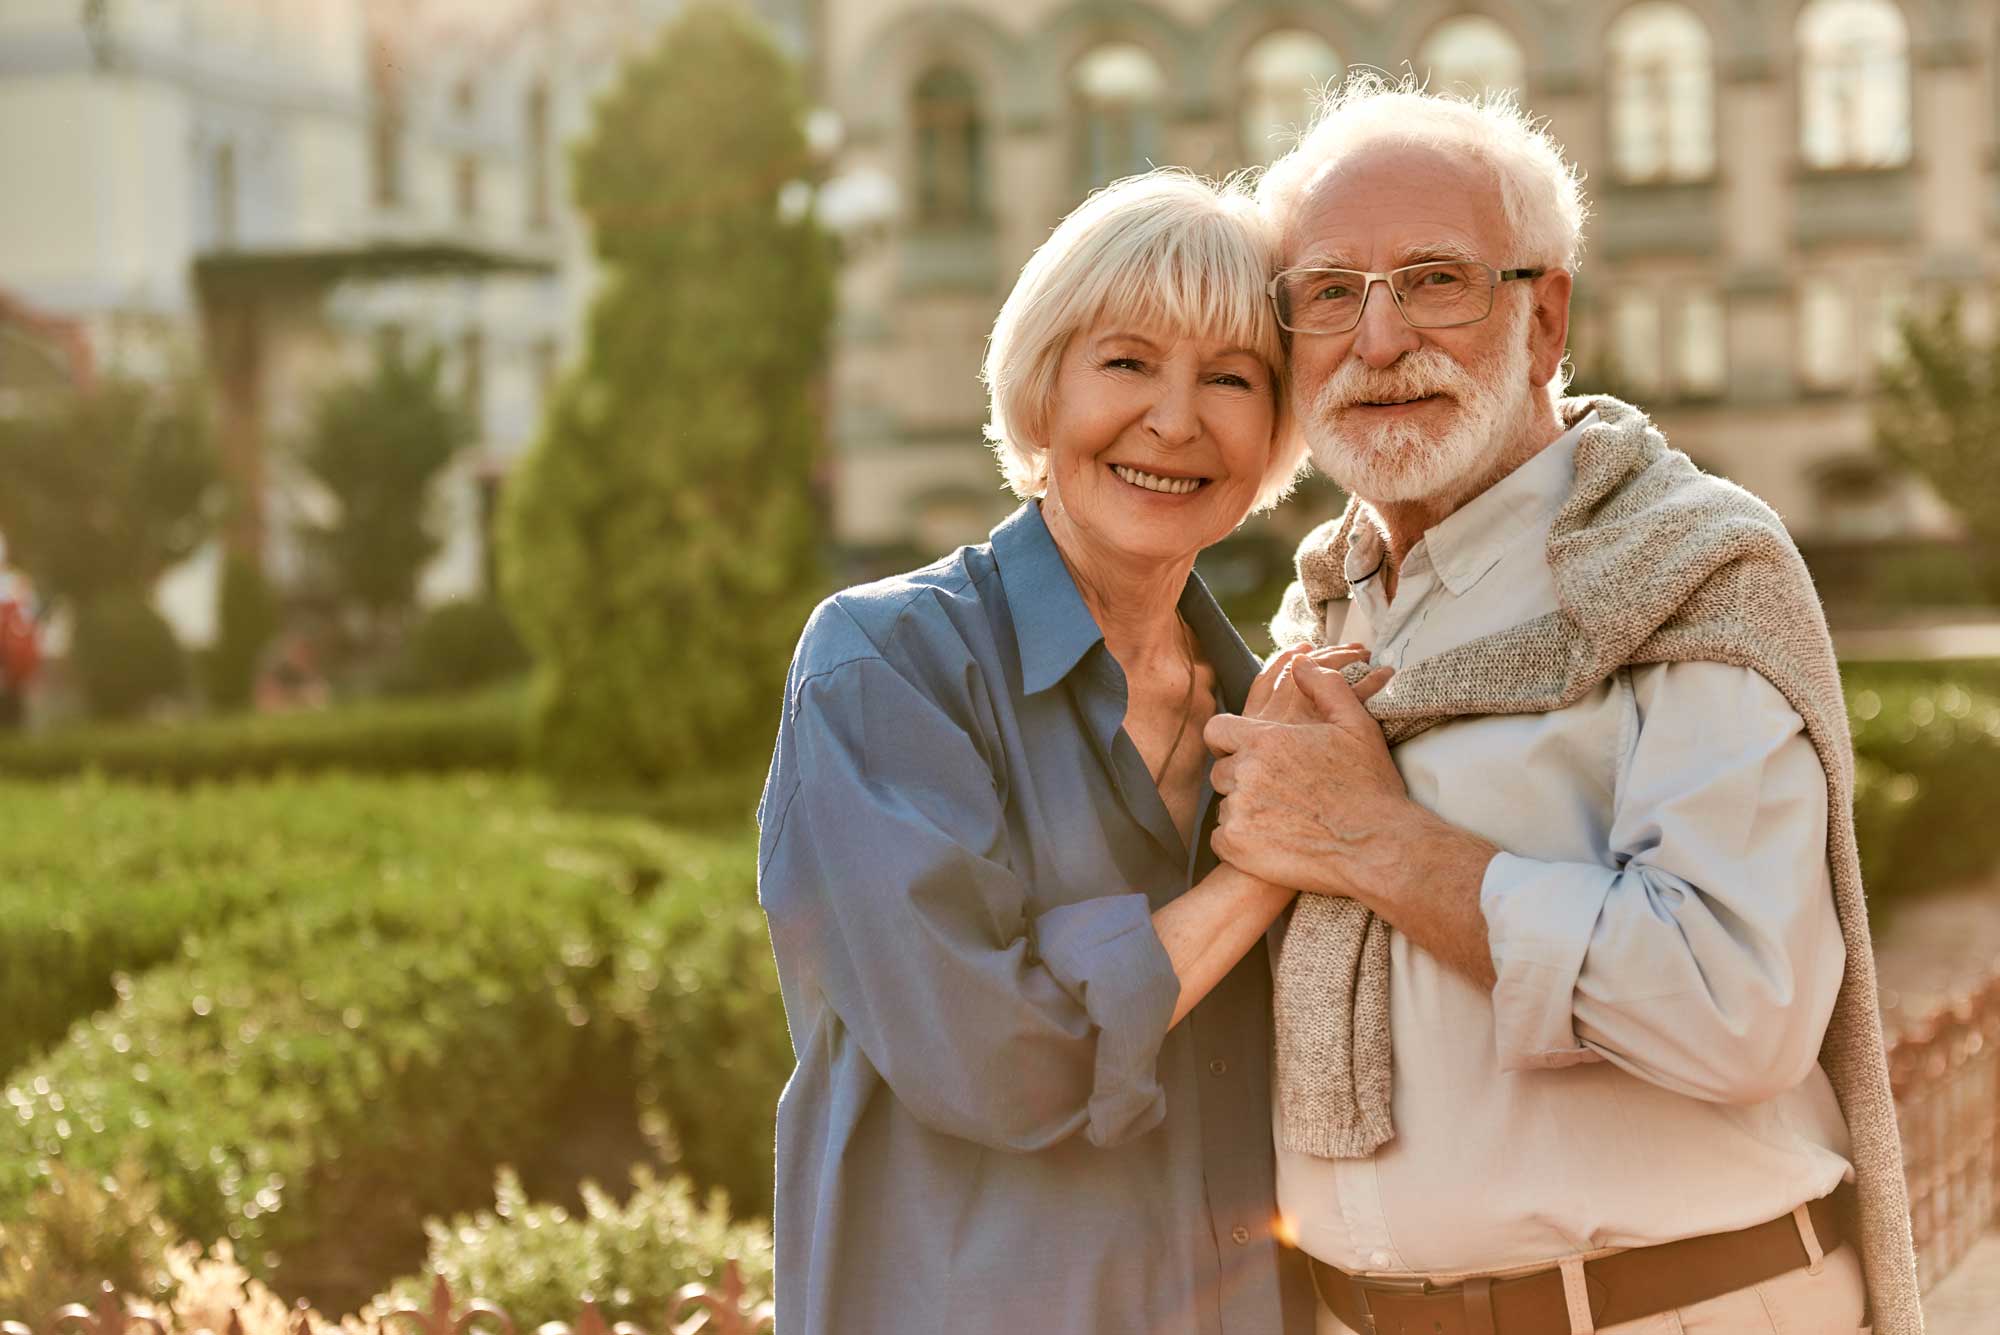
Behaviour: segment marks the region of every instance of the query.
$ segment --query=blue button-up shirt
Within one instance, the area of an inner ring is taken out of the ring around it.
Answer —
[[[775,1221],[780,1335],[995,1334],[1304,1335],[1313,1323],[1299,1258],[1276,1240],[1269,1106],[1270,990],[1266,952],[1255,949],[1171,1032],[1179,985],[1150,916],[1212,869],[1212,799],[1205,786],[1196,848],[1186,848],[1123,724],[1127,686],[1033,502],[973,546],[925,569],[837,594],[813,614],[797,650],[761,816],[759,895],[769,920],[798,1065],[778,1105]],[[1259,665],[1195,576],[1178,603],[1216,673],[1224,707],[1238,710]]]

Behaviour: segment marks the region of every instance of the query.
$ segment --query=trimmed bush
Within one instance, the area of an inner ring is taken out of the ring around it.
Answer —
[[[119,719],[137,715],[156,702],[182,694],[187,678],[184,654],[167,622],[140,593],[108,593],[82,605],[76,612],[72,653],[82,694],[92,714],[99,719]]]
[[[167,1254],[176,1242],[170,1229],[157,1215],[157,1195],[128,1162],[100,1179],[60,1165],[13,1223],[0,1223],[0,1319],[44,1320],[59,1307],[70,1302],[94,1302],[103,1283],[112,1283],[122,1295],[161,1298],[169,1285]]]
[[[299,902],[329,880],[378,876],[399,852],[383,846],[381,819],[398,820],[396,799],[377,802],[373,835],[347,826],[364,802],[319,806],[290,785],[258,789],[198,788],[173,801],[151,791],[85,780],[59,785],[0,784],[0,1016],[0,1076],[60,1037],[72,1021],[115,1002],[114,979],[176,957],[185,936],[256,915],[279,902]]]
[[[767,1299],[772,1293],[772,1241],[766,1228],[734,1224],[719,1200],[700,1205],[684,1179],[663,1180],[643,1169],[634,1172],[632,1192],[622,1204],[590,1182],[584,1185],[581,1216],[558,1206],[532,1204],[512,1171],[499,1173],[494,1209],[427,1225],[429,1250],[423,1275],[400,1282],[375,1306],[379,1309],[399,1300],[425,1306],[431,1281],[442,1274],[457,1295],[478,1295],[505,1307],[519,1329],[531,1330],[545,1321],[574,1321],[583,1289],[596,1298],[609,1321],[636,1321],[657,1332],[669,1329],[665,1314],[679,1287],[690,1282],[714,1286],[725,1262],[734,1261],[751,1302]]]
[[[233,717],[146,725],[95,725],[66,728],[39,735],[0,739],[0,776],[51,779],[93,769],[111,777],[172,783],[266,777],[284,773],[335,770],[386,775],[517,769],[523,762],[526,715],[525,692],[498,690],[474,696],[431,701],[369,702],[318,712]]]
[[[461,693],[525,674],[532,664],[504,608],[495,600],[484,598],[449,601],[427,610],[410,635],[386,685],[393,691],[406,694],[438,694]]]
[[[119,983],[116,1005],[76,1024],[48,1056],[14,1072],[0,1100],[0,1220],[17,1220],[60,1165],[94,1175],[133,1160],[159,1193],[161,1214],[187,1237],[236,1240],[247,1263],[339,1308],[360,1300],[418,1246],[422,1218],[484,1197],[494,1163],[534,1145],[553,1114],[548,1102],[592,1044],[592,1002],[638,877],[622,853],[637,837],[630,822],[562,817],[538,808],[529,789],[473,779],[448,786],[321,781],[296,787],[300,804],[373,854],[347,862],[308,851],[285,865],[284,907],[187,940],[181,958]]]
[[[1923,682],[1904,672],[1889,672],[1871,679],[1867,674],[1850,674],[1848,696],[1857,760],[1856,827],[1868,897],[1876,908],[1993,870],[2000,861],[2000,824],[1992,819],[1993,794],[2000,789],[2000,698],[1978,693],[1954,682]]]
[[[776,1101],[794,1064],[766,923],[755,899],[755,836],[736,837],[674,840],[671,860],[660,860],[666,878],[633,915],[614,956],[606,1010],[635,1033],[641,1116],[667,1161],[701,1188],[725,1191],[741,1217],[770,1215]]]

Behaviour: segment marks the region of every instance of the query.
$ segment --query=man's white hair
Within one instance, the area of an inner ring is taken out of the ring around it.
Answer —
[[[1265,171],[1258,185],[1259,203],[1278,231],[1281,246],[1289,247],[1301,209],[1328,175],[1360,151],[1387,144],[1433,148],[1480,162],[1494,171],[1514,251],[1488,259],[1498,267],[1535,266],[1574,271],[1579,259],[1587,210],[1579,175],[1541,122],[1526,113],[1510,93],[1469,97],[1427,91],[1410,76],[1394,80],[1377,71],[1360,70],[1326,94],[1298,143]]]
[[[1290,426],[1286,347],[1265,287],[1276,262],[1273,238],[1243,180],[1214,183],[1179,169],[1160,169],[1103,187],[1072,211],[1027,262],[994,323],[982,372],[989,394],[989,422],[985,431],[1011,489],[1023,499],[1044,494],[1048,483],[1047,425],[1061,358],[1072,337],[1102,323],[1127,322],[1192,338],[1221,340],[1259,355],[1274,377],[1274,450],[1254,504],[1261,510],[1286,496],[1305,465],[1305,442]]]

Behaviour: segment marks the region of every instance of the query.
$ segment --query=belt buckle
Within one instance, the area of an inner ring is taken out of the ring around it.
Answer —
[[[1350,1283],[1360,1292],[1367,1329],[1359,1335],[1380,1335],[1372,1308],[1371,1293],[1376,1292],[1399,1295],[1422,1297],[1448,1292],[1460,1286],[1448,1284],[1437,1284],[1427,1277],[1415,1276],[1404,1278],[1379,1278],[1349,1275]]]

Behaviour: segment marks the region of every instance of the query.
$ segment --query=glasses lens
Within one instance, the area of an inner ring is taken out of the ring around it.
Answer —
[[[1294,271],[1283,276],[1278,287],[1279,313],[1287,328],[1300,332],[1343,332],[1358,321],[1365,288],[1365,277],[1358,272],[1343,270],[1311,269]]]
[[[1488,267],[1478,263],[1442,262],[1411,266],[1392,275],[1405,318],[1415,326],[1437,327],[1472,322],[1485,316],[1490,311],[1493,276]]]

